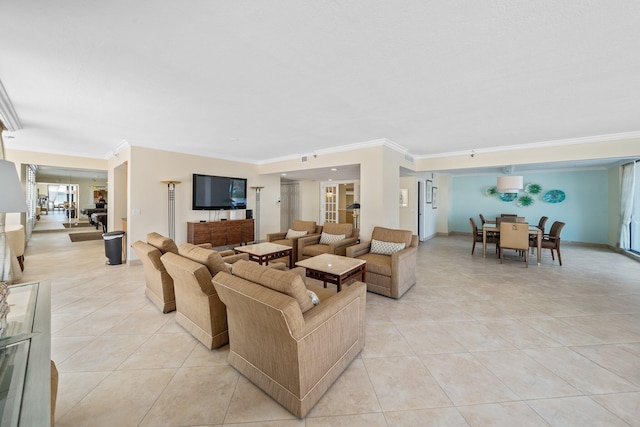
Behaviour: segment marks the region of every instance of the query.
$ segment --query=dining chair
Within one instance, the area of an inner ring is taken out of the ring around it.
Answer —
[[[503,263],[503,253],[504,249],[513,249],[519,251],[520,254],[524,255],[525,259],[526,267],[528,267],[529,232],[528,223],[506,222],[502,221],[500,225],[500,235],[499,254],[500,262]]]
[[[476,244],[477,243],[483,243],[483,230],[478,228],[474,219],[470,217],[469,219],[471,226],[472,230],[472,234],[473,242],[471,255],[472,254],[473,256]],[[496,251],[497,249],[498,239],[495,233],[487,233],[487,238],[486,243],[492,243],[496,244]]]
[[[486,222],[484,216],[481,214],[479,214],[480,222],[481,220],[481,225],[484,225]]]
[[[507,217],[517,217],[517,214],[501,214],[501,216],[502,218]]]
[[[552,260],[555,260],[554,253],[554,249],[557,253],[559,265],[562,265],[560,246],[561,241],[560,236],[561,231],[565,224],[564,222],[556,221],[552,225],[549,234],[542,235],[541,246],[542,249],[550,249],[552,258]],[[536,245],[536,241],[532,241],[531,245]]]
[[[536,226],[540,231],[542,236],[543,234],[544,236],[546,222],[548,221],[548,217],[546,216],[542,216],[539,221],[538,225]],[[530,235],[530,240],[531,252],[533,255],[534,248],[537,247],[537,236],[533,235]]]

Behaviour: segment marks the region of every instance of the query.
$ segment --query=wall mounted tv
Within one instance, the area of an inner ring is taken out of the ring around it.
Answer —
[[[193,174],[193,183],[192,210],[223,210],[246,209],[247,180],[243,178],[238,178]]]

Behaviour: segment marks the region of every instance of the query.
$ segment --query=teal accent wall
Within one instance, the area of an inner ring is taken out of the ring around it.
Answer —
[[[488,197],[483,194],[487,187],[496,185],[497,174],[452,177],[452,208],[450,230],[456,232],[471,232],[469,217],[473,217],[480,227],[479,213],[483,213],[486,219],[494,218],[502,213],[511,213],[524,216],[529,223],[536,225],[542,215],[550,217],[545,228],[547,233],[553,221],[561,221],[566,223],[561,235],[562,239],[568,241],[604,244],[608,244],[608,222],[609,218],[608,193],[608,170],[587,170],[583,171],[523,173],[524,184],[533,183],[541,184],[543,192],[534,198],[534,204],[528,207],[520,208],[513,202],[503,202],[497,197]],[[543,201],[542,196],[545,192],[554,189],[565,191],[566,198],[563,202],[554,204]]]

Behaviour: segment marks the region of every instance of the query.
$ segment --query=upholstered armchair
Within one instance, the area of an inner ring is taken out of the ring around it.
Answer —
[[[346,248],[346,256],[366,260],[366,278],[368,291],[398,299],[416,283],[416,261],[418,242],[418,237],[407,230],[399,230],[380,227],[374,227],[371,241],[362,243]]]
[[[161,260],[174,284],[176,307],[176,322],[202,343],[209,349],[217,348],[226,344],[229,340],[227,326],[226,310],[217,293],[211,281],[212,277],[220,271],[228,271],[224,261],[219,253],[189,244],[179,246],[179,255],[169,252],[162,255]]]
[[[300,276],[290,271],[276,271],[247,261],[240,261],[234,265],[233,274],[219,273],[213,278],[213,284],[227,309],[230,344],[228,362],[243,375],[297,417],[304,418],[307,414],[360,352],[365,343],[365,324],[366,288],[364,283],[356,282],[338,293],[320,287],[306,286]],[[319,303],[314,306],[306,290],[311,289],[318,295]]]
[[[322,231],[323,226],[317,226],[315,221],[308,221],[294,220],[290,229],[284,232],[273,233],[267,234],[267,241],[272,243],[284,245],[292,247],[293,257],[294,262],[299,260],[298,251],[298,242],[299,238],[319,235]],[[286,259],[286,263],[288,264],[288,259]]]
[[[298,260],[309,258],[325,253],[344,256],[346,253],[346,248],[357,243],[359,236],[359,229],[353,227],[352,223],[325,223],[321,234],[308,237],[301,237],[298,241]]]
[[[150,301],[159,308],[162,312],[166,313],[176,309],[174,287],[172,278],[167,272],[160,258],[165,253],[169,252],[177,254],[179,250],[172,240],[157,233],[153,232],[147,235],[147,242],[137,241],[132,244],[132,247],[143,264],[145,275],[145,281],[146,287],[145,294]]]

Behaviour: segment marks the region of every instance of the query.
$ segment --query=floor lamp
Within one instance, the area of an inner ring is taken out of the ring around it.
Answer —
[[[353,210],[353,212],[354,228],[358,228],[358,219],[360,207],[360,203],[356,202],[346,207],[348,208],[345,209],[349,210]]]
[[[0,160],[0,182],[2,186],[2,197],[0,197],[0,281],[8,282],[9,284],[23,276],[22,275],[17,259],[11,252],[8,240],[5,233],[6,213],[22,212],[26,212],[26,200],[17,173],[14,163],[4,160]]]
[[[260,241],[260,196],[261,190],[265,187],[257,186],[253,186],[255,187],[250,187],[256,191],[256,199],[255,214],[256,232],[255,241],[258,242]]]
[[[167,185],[168,191],[168,229],[169,237],[173,240],[175,240],[175,186],[181,183],[181,181],[161,181],[162,183]]]

